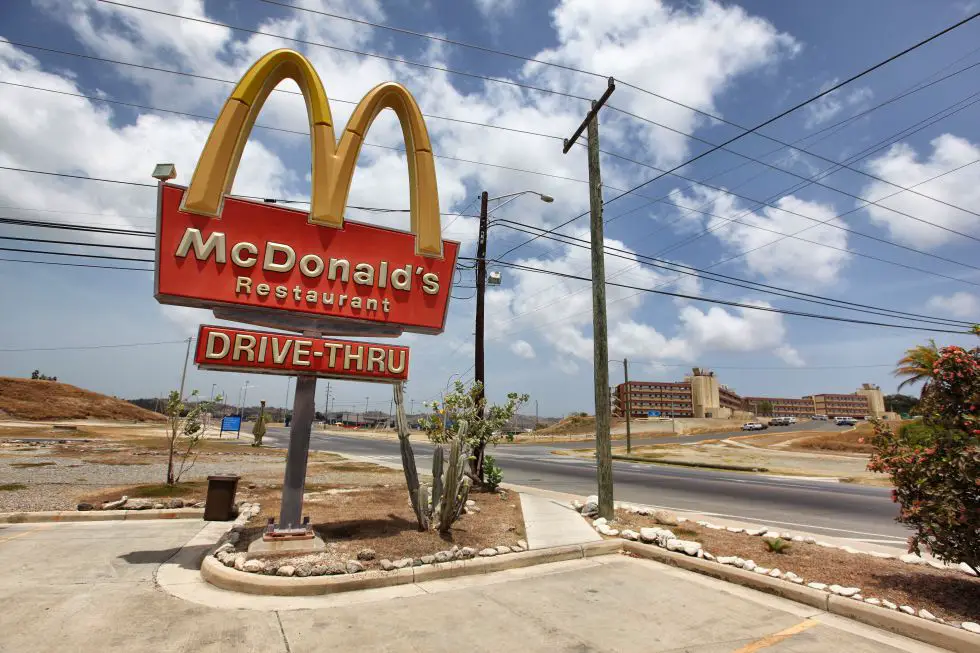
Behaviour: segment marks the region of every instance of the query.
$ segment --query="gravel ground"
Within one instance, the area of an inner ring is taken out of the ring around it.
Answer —
[[[102,490],[133,485],[162,483],[166,476],[166,456],[160,452],[147,452],[141,456],[140,464],[104,464],[79,458],[55,455],[53,446],[33,446],[4,442],[0,447],[0,512],[71,510],[75,508],[80,497],[95,494]],[[182,481],[201,480],[212,474],[239,474],[244,482],[281,483],[284,466],[284,455],[242,455],[222,452],[201,454],[193,468],[182,477]],[[347,461],[321,462],[310,460],[307,484],[322,483],[366,484],[384,482],[397,477],[400,472]],[[23,484],[25,489],[3,490],[3,485]],[[98,458],[98,453],[85,454],[85,458]],[[93,442],[93,450],[99,445]],[[107,459],[114,453],[108,452]]]

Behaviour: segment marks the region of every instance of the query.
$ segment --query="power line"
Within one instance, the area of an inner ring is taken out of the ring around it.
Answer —
[[[67,263],[63,262],[30,260],[6,258],[0,257],[0,262],[22,263],[31,264],[50,265],[67,267],[88,268],[135,271],[154,272],[153,268],[147,268],[127,267],[87,264]]]
[[[790,298],[829,306],[905,319],[913,319],[951,326],[972,326],[973,322],[962,320],[947,319],[843,300],[753,281],[709,271],[699,268],[652,257],[605,245],[604,250],[606,255],[635,262],[639,265],[644,265],[720,283]],[[567,245],[587,250],[591,248],[588,240],[567,236],[563,236],[569,240],[562,241],[549,234],[548,238]],[[531,233],[518,227],[509,227],[525,233]]]
[[[928,37],[892,56],[857,73],[821,92],[789,108],[745,131],[691,158],[687,159],[674,167],[623,192],[603,202],[603,207],[633,193],[655,181],[713,153],[770,124],[827,95],[876,70],[980,16],[980,12],[976,12],[970,16]],[[589,212],[586,212],[548,230],[552,232],[578,219]],[[506,252],[504,256],[527,244],[536,238],[532,238]]]
[[[155,251],[154,247],[144,247],[124,245],[93,243],[88,243],[73,241],[54,240],[20,237],[4,236],[0,236],[0,240],[8,240],[49,244],[56,244],[78,246],[86,246],[102,248],[135,250],[148,251]]]
[[[941,333],[967,334],[971,331],[958,331],[916,326],[877,322],[842,317],[788,310],[742,303],[719,299],[653,289],[607,281],[607,285],[690,300],[774,313],[803,317],[858,324]],[[575,275],[508,262],[501,263],[515,269],[589,282],[593,280],[589,277]]]
[[[118,348],[125,348],[174,344],[186,344],[188,340],[184,339],[185,340],[132,343],[120,344],[94,345],[72,346],[44,347],[16,348],[0,349],[0,352],[8,353],[15,352],[59,351],[72,350],[92,350]]]
[[[141,258],[121,257],[105,255],[98,255],[77,253],[36,250],[16,248],[0,247],[0,251],[61,256],[65,256],[85,258],[111,260],[127,261],[134,262],[155,263],[155,261]]]
[[[41,228],[99,233],[126,236],[135,236],[155,238],[156,234],[152,231],[142,231],[75,223],[62,223],[21,219],[8,216],[0,216],[0,224],[6,224],[36,228]]]

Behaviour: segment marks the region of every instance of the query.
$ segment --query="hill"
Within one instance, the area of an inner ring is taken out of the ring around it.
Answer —
[[[6,377],[0,377],[0,419],[45,420],[68,419],[90,419],[151,422],[159,422],[165,420],[162,415],[144,409],[125,401],[59,382]]]

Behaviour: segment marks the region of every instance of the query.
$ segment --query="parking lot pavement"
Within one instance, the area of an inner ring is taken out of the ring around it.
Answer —
[[[201,521],[154,521],[3,525],[0,534],[0,652],[9,653],[56,651],[60,653],[213,651],[306,653],[328,649],[342,651],[497,651],[504,649],[527,651],[789,651],[807,653],[842,649],[850,652],[939,650],[794,603],[649,561],[610,556],[487,575],[424,583],[414,586],[414,595],[395,597],[384,589],[325,598],[292,599],[275,607],[256,599],[255,609],[230,609],[180,600],[155,584],[154,573],[203,527]],[[218,606],[227,592],[212,593]]]

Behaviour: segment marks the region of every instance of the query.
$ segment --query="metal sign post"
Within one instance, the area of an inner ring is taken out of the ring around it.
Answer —
[[[316,376],[297,376],[289,442],[287,452],[279,521],[273,534],[284,534],[296,531],[305,531],[302,518],[303,497],[308,460],[310,436],[315,409]]]

